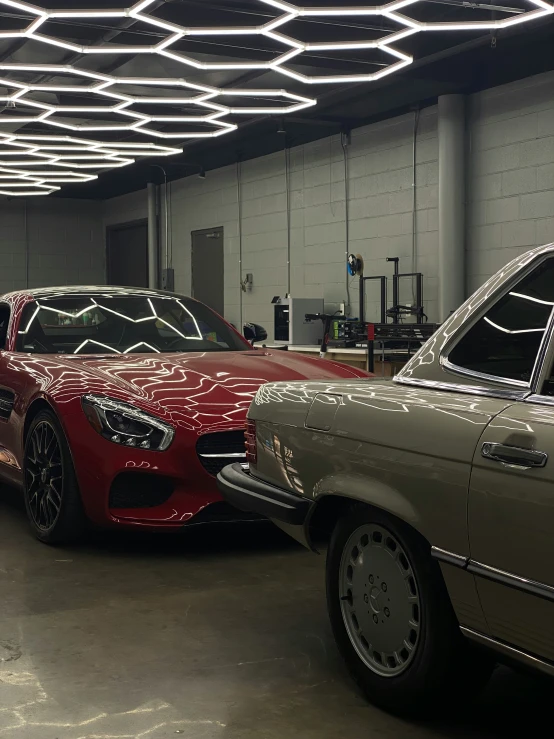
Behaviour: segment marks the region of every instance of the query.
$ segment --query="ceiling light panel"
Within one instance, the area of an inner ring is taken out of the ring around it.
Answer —
[[[58,50],[71,64],[28,63],[8,61],[0,62],[0,194],[47,193],[58,189],[65,182],[87,181],[97,176],[99,170],[131,164],[136,157],[170,155],[181,151],[180,145],[191,139],[216,138],[237,129],[237,116],[284,115],[314,106],[317,100],[301,91],[317,85],[376,81],[413,63],[412,56],[401,48],[403,40],[420,33],[499,30],[554,14],[554,0],[507,0],[507,7],[489,9],[488,4],[451,1],[438,7],[420,0],[397,0],[379,5],[319,5],[316,0],[302,6],[283,0],[256,0],[261,15],[225,11],[223,25],[176,24],[175,19],[159,17],[159,12],[172,10],[169,3],[159,9],[154,0],[142,0],[124,9],[50,9],[17,0],[0,0],[3,17],[0,40],[18,39]],[[172,61],[179,71],[174,77],[124,77],[96,70],[100,56],[119,59],[120,65],[136,57],[150,56]],[[281,76],[283,89],[222,88],[202,83],[201,73],[251,71]],[[331,62],[322,73],[313,74],[313,60],[323,54],[328,62],[335,56],[344,67],[344,53],[352,55],[346,72],[336,73]],[[98,41],[108,28],[116,31],[112,41]],[[243,25],[230,25],[235,18],[246,19]],[[236,59],[237,48],[245,49],[244,58]],[[179,11],[186,16],[186,2]],[[213,61],[215,47],[219,58]]]

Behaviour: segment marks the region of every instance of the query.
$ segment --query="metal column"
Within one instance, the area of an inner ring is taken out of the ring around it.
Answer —
[[[152,183],[148,183],[147,187],[148,203],[148,279],[150,289],[158,289],[159,271],[158,234],[157,209],[157,189],[156,185]]]
[[[438,98],[439,177],[439,231],[438,278],[439,320],[443,321],[464,302],[465,296],[465,132],[465,97],[461,95],[445,95]]]

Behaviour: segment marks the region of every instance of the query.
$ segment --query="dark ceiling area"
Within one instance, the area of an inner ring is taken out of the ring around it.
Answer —
[[[165,29],[132,17],[96,18],[50,18],[39,28],[42,36],[57,40],[56,44],[31,37],[0,40],[0,77],[20,85],[58,85],[59,90],[34,90],[11,106],[0,107],[2,131],[41,135],[52,132],[48,121],[24,120],[21,115],[35,115],[37,105],[57,105],[69,112],[50,116],[55,125],[78,124],[77,131],[93,130],[91,124],[106,128],[101,140],[128,145],[145,140],[143,131],[120,125],[121,117],[109,111],[99,98],[84,91],[79,71],[126,78],[126,84],[115,84],[110,91],[138,96],[128,110],[151,117],[158,113],[144,85],[132,84],[132,78],[186,79],[188,83],[219,89],[219,97],[213,101],[233,108],[223,119],[237,128],[215,138],[180,138],[180,134],[214,131],[214,125],[194,103],[172,102],[176,87],[159,88],[156,94],[165,95],[163,117],[147,124],[166,138],[149,138],[159,144],[184,149],[182,154],[137,159],[136,163],[101,173],[95,181],[64,185],[55,197],[105,199],[144,188],[148,182],[164,182],[163,167],[170,181],[278,151],[435,103],[439,95],[451,93],[467,94],[554,69],[554,15],[550,15],[493,32],[480,29],[424,33],[401,33],[410,27],[398,22],[396,15],[311,15],[295,18],[268,35],[246,33],[251,28],[277,21],[283,11],[279,4],[257,0],[154,0],[145,11],[151,19],[180,28],[206,28],[205,34],[185,35],[165,47],[166,55],[142,53],[140,49],[164,42]],[[529,0],[505,0],[509,6],[446,0],[421,0],[399,11],[409,20],[429,24],[503,19],[530,11]],[[399,61],[382,48],[327,49],[326,44],[339,42],[349,45],[377,41],[397,33],[393,46],[400,55],[413,57],[413,63],[371,82],[354,82],[355,75],[379,74]],[[33,20],[33,14],[0,2],[0,30],[19,30]],[[309,48],[285,61],[285,73],[270,67],[250,68],[258,64],[270,63],[284,51],[280,32]],[[283,108],[282,88],[294,95],[317,99],[317,104],[286,115],[271,108]],[[303,2],[310,9],[331,9],[341,2]],[[208,32],[215,27],[244,29],[238,34],[219,35]],[[41,8],[59,10],[60,1],[42,0]],[[40,74],[33,65],[56,65],[58,69]],[[251,106],[273,112],[252,114],[242,110]],[[94,47],[102,53],[80,53],[78,46]],[[96,9],[113,8],[113,2],[95,2]],[[187,124],[169,121],[172,116],[188,116]],[[349,1],[349,9],[366,7],[366,3]],[[75,109],[87,104],[86,121]],[[335,82],[319,83],[320,77],[340,78]],[[74,11],[79,8],[77,0],[64,6]],[[71,73],[60,70],[59,65],[72,65]],[[255,95],[263,87],[265,96]]]

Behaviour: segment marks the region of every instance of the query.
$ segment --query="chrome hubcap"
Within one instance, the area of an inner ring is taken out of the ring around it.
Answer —
[[[28,451],[26,459],[27,493],[30,512],[34,522],[41,530],[49,530],[57,520],[61,508],[63,475],[62,466],[61,451],[53,428],[48,422],[43,421],[34,428],[28,442]]]
[[[421,612],[418,586],[410,561],[398,539],[382,526],[367,524],[355,530],[348,539],[342,555],[339,574],[339,592],[342,614],[348,635],[358,655],[370,670],[384,677],[398,676],[408,668],[416,653],[420,635]]]

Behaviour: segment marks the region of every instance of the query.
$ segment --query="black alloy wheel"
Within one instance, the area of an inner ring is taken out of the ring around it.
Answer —
[[[62,427],[55,413],[46,409],[39,412],[32,422],[26,438],[24,460],[25,482],[24,498],[28,518],[36,537],[42,542],[53,545],[69,543],[76,540],[82,535],[86,521],[69,447]]]
[[[26,461],[26,472],[29,481],[27,489],[28,505],[32,520],[39,529],[47,532],[56,522],[61,511],[63,483],[63,470],[61,449],[53,426],[45,419],[35,425],[28,438],[28,447],[29,451]]]

